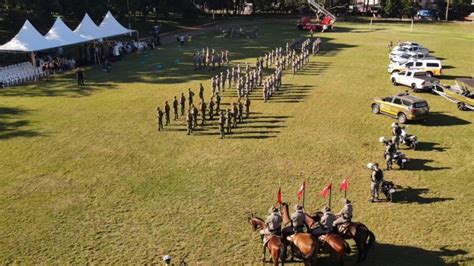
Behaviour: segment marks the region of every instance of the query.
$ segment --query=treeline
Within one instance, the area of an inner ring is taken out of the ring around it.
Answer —
[[[11,31],[16,31],[23,23],[25,19],[29,19],[41,31],[47,30],[52,24],[56,16],[61,16],[66,22],[73,25],[81,20],[86,11],[97,22],[101,21],[107,10],[111,11],[121,23],[128,26],[129,18],[134,28],[138,27],[139,30],[145,29],[160,18],[167,19],[171,17],[187,20],[196,20],[201,13],[209,16],[216,10],[219,14],[238,15],[245,11],[258,12],[287,12],[296,13],[310,11],[306,0],[0,0],[0,30],[10,35]],[[413,17],[419,8],[418,1],[408,0],[381,0],[378,14],[384,17]],[[450,19],[461,19],[472,12],[471,0],[450,0]],[[321,3],[330,8],[338,15],[348,15],[349,4],[356,2],[355,0],[317,0]],[[434,4],[440,17],[444,18],[446,0],[435,0]],[[356,0],[367,7],[369,0]]]

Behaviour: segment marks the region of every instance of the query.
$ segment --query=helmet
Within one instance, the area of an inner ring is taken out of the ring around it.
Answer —
[[[374,169],[372,168],[376,165],[373,163],[368,163],[367,166],[368,169]]]
[[[297,210],[301,210],[304,208],[300,205],[298,204],[294,206],[294,209]]]
[[[327,207],[324,207],[323,211],[326,212],[330,212],[331,211],[330,207],[326,206]]]
[[[398,123],[393,123],[392,122],[391,127],[395,127],[398,126]]]
[[[379,138],[379,142],[381,143],[385,143],[385,141],[386,141],[384,137],[383,136]]]
[[[352,203],[351,202],[349,199],[345,198],[344,200],[343,198],[343,203],[346,204]]]
[[[171,260],[171,256],[170,255],[166,255],[163,257],[163,261],[166,261],[164,262],[169,263]]]
[[[270,206],[269,213],[272,214],[270,213],[274,213],[278,212],[278,208],[272,206],[271,208]]]

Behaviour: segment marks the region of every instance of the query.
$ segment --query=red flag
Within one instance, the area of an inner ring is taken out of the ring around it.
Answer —
[[[305,192],[305,181],[304,181],[301,187],[300,188],[300,189],[297,194],[298,200],[302,200],[301,199],[303,196]]]
[[[347,175],[340,185],[340,192],[344,191],[342,190],[347,191],[348,189],[348,178]]]
[[[277,194],[277,203],[282,204],[282,198],[281,187],[280,187]]]
[[[332,188],[332,183],[331,183],[323,189],[320,193],[321,196],[326,197],[327,197],[327,196],[331,190]]]

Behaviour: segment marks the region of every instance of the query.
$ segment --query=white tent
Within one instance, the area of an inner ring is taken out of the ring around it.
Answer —
[[[18,32],[16,36],[12,38],[9,42],[5,44],[0,46],[0,51],[11,52],[31,52],[44,50],[56,47],[52,44],[47,40],[46,40],[44,36],[40,34],[30,22],[27,19],[19,32]]]
[[[74,31],[74,33],[75,33],[81,37],[90,40],[100,39],[108,36],[106,35],[108,34],[103,33],[101,29],[95,24],[87,13],[86,13],[83,19],[79,25],[78,25]]]
[[[49,31],[44,37],[53,45],[58,47],[63,46],[71,45],[89,41],[89,39],[84,38],[80,36],[75,33],[58,17],[52,27]]]
[[[102,22],[99,26],[99,27],[103,33],[107,34],[107,37],[110,37],[120,35],[128,34],[134,31],[129,29],[128,29],[122,26],[114,17],[111,13],[112,12],[108,11]]]

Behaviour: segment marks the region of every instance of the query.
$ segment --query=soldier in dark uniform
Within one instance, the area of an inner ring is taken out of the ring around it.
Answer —
[[[228,86],[230,89],[231,85],[231,81],[232,83],[231,77],[231,73],[230,69],[227,69],[226,75],[226,79],[228,83]]]
[[[190,107],[193,103],[193,98],[195,94],[189,87],[188,92],[188,99],[189,105]]]
[[[216,95],[216,113],[220,112],[221,108],[220,110],[221,101],[221,98],[218,92]]]
[[[377,163],[373,164],[374,165],[369,164],[370,167],[368,167],[372,170],[371,179],[371,193],[372,199],[371,197],[371,202],[374,202],[379,200],[379,194],[382,182],[384,177],[383,172],[379,167]]]
[[[230,109],[227,109],[226,122],[227,134],[231,134],[232,132],[231,133],[232,127],[232,117],[233,117],[232,113]]]
[[[213,120],[214,112],[214,108],[215,104],[214,99],[215,98],[211,97],[209,105],[209,119],[212,120]]]
[[[205,102],[203,101],[205,100],[201,100],[200,105],[202,121],[201,125],[204,126],[206,121],[205,122],[206,118],[206,114],[207,106]]]
[[[249,97],[249,95],[246,95],[245,103],[246,113],[246,118],[249,118],[250,113],[250,109],[251,101]]]
[[[193,122],[193,128],[194,130],[197,126],[197,120],[199,113],[199,111],[197,107],[193,105],[192,106]]]
[[[232,124],[233,128],[237,128],[237,120],[239,115],[239,111],[238,106],[236,103],[233,103],[232,120],[233,123]]]
[[[199,96],[199,97],[202,101],[204,98],[204,88],[202,84],[203,83],[200,83]]]
[[[163,129],[163,117],[164,113],[161,111],[160,107],[157,107],[157,111],[158,127],[158,131],[162,131]]]
[[[222,140],[225,136],[225,124],[226,118],[223,111],[221,111],[219,117],[219,129],[221,138]]]
[[[239,99],[238,104],[238,117],[239,123],[242,123],[243,121],[243,105],[241,101]]]
[[[170,113],[171,109],[168,103],[168,101],[166,101],[165,104],[165,114],[166,124],[164,125],[169,126],[170,124]]]
[[[193,114],[191,113],[191,109],[189,109],[187,113],[186,119],[187,125],[187,134],[190,135],[193,131]]]
[[[84,86],[84,72],[82,68],[77,67],[76,72],[78,85],[80,86]]]
[[[177,120],[179,118],[178,115],[178,111],[179,103],[176,96],[174,96],[173,105],[174,116],[174,120]]]
[[[181,93],[180,101],[181,111],[181,116],[184,116],[185,114],[185,107],[186,99],[184,95],[184,93]]]

